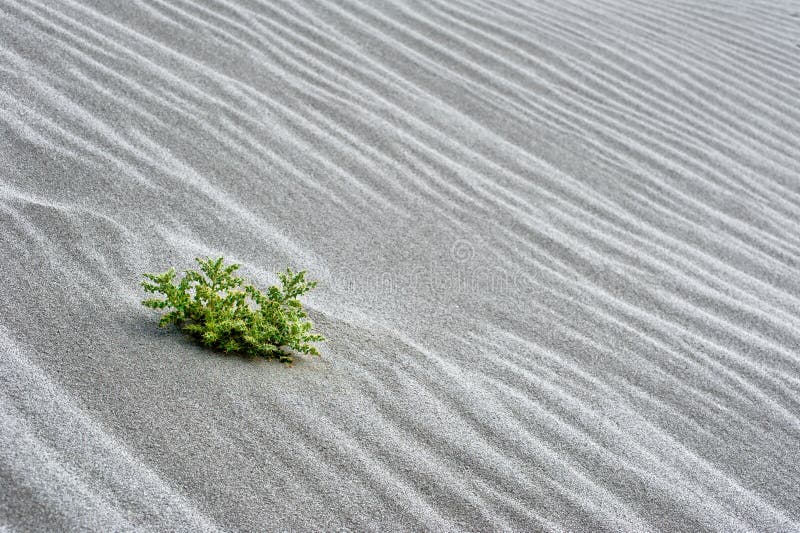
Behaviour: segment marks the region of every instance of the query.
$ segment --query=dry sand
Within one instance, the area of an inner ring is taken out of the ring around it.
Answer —
[[[800,8],[795,2],[502,1],[341,2],[0,0],[0,530],[228,530],[800,530]],[[243,274],[265,287],[285,265],[307,269],[321,284],[306,300],[325,342],[322,358],[302,358],[293,367],[214,354],[156,326],[157,315],[141,306],[140,273],[188,267],[195,256],[222,255],[243,264]]]

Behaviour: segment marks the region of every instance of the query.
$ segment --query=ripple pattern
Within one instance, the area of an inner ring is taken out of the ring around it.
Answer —
[[[794,2],[591,0],[385,1],[143,0],[112,3],[94,0],[0,0],[0,344],[0,529],[20,530],[648,530],[789,531],[800,529],[800,110],[800,9]],[[223,255],[242,264],[245,275],[266,286],[285,265],[306,269],[322,283],[307,303],[327,341],[320,359],[302,359],[293,367],[214,355],[155,325],[155,317],[139,305],[138,276],[205,255]]]

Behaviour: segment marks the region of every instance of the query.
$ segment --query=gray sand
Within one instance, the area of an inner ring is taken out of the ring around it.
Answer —
[[[345,2],[0,0],[0,530],[333,530],[800,530],[800,9],[794,2],[470,2]],[[274,362],[219,356],[156,326],[157,315],[141,306],[140,273],[188,267],[197,255],[223,255],[243,264],[242,273],[264,287],[286,266],[308,269],[321,285],[305,299],[325,342],[321,358],[301,358],[291,369]]]

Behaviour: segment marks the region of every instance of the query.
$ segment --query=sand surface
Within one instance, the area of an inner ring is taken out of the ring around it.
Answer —
[[[0,0],[0,529],[27,530],[668,530],[800,530],[800,21],[796,2],[498,1],[337,2]],[[262,287],[287,265],[308,271],[321,285],[304,300],[326,341],[320,358],[301,358],[291,369],[270,361],[218,356],[157,325],[157,314],[141,306],[140,273],[190,267],[197,256],[224,255]]]

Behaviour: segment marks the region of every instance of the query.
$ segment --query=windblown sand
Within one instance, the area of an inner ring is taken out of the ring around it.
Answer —
[[[637,530],[800,530],[800,7],[795,2],[501,1],[345,2],[0,0],[0,529],[26,530]],[[321,281],[305,300],[325,342],[320,358],[301,357],[292,368],[269,361],[220,356],[156,325],[158,314],[141,306],[140,273],[191,267],[194,256],[221,256],[242,263],[242,274],[265,288],[287,264]]]

